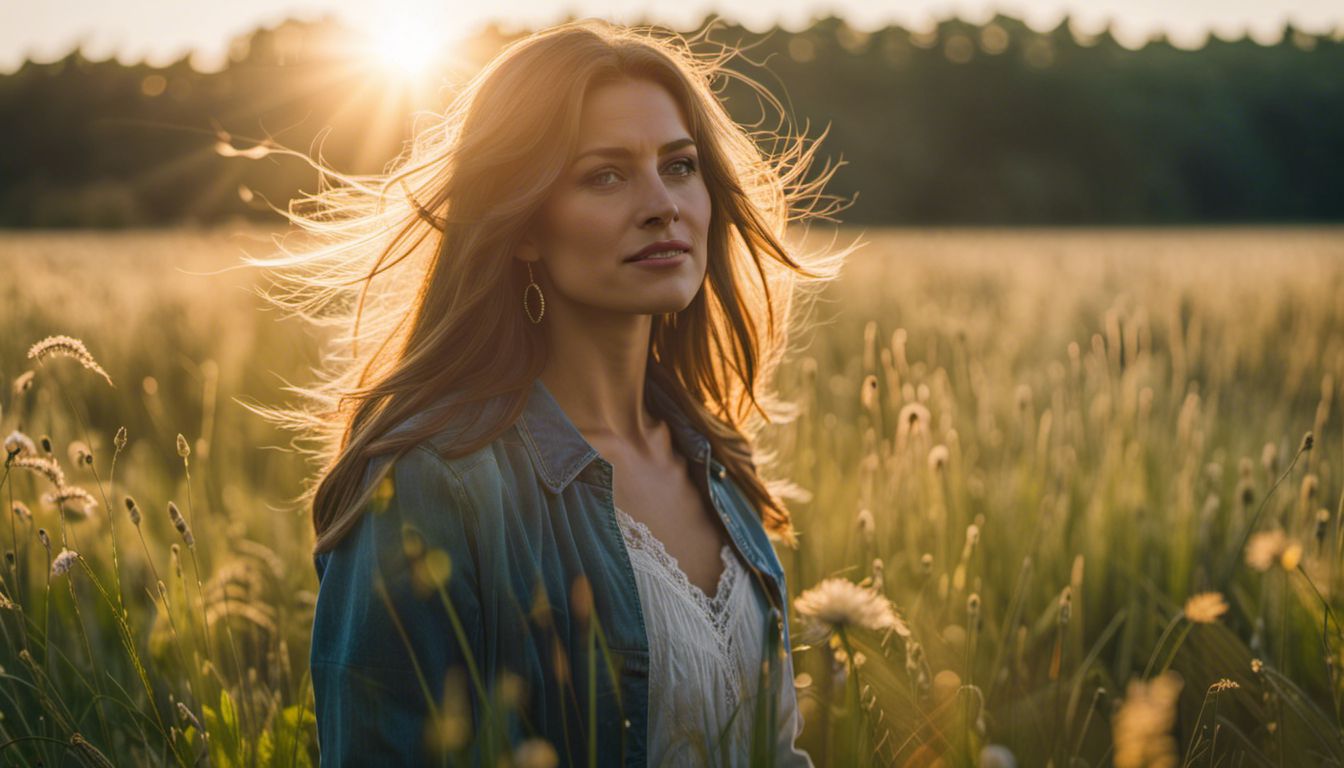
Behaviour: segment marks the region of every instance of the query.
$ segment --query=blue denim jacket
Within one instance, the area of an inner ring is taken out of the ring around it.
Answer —
[[[470,695],[465,734],[478,734],[490,705],[511,746],[533,736],[552,743],[564,765],[588,765],[591,750],[598,766],[645,766],[649,716],[649,644],[632,567],[614,514],[611,465],[588,444],[538,378],[520,419],[486,446],[464,457],[443,458],[445,448],[468,438],[479,420],[458,419],[395,461],[385,456],[370,462],[365,478],[379,486],[356,527],[333,550],[314,556],[319,582],[310,656],[320,751],[324,766],[424,764],[427,727],[451,735],[455,710],[445,682],[456,667],[457,702]],[[709,441],[693,428],[651,376],[645,391],[650,409],[668,422],[677,449],[693,463],[693,476],[771,604],[766,686],[780,693],[774,734],[776,764],[811,766],[808,756],[792,747],[794,727],[801,728],[792,679],[784,572],[756,511],[711,453]],[[499,707],[501,692],[519,687],[501,685],[501,672],[522,678],[520,707]],[[397,429],[433,416],[430,407]]]

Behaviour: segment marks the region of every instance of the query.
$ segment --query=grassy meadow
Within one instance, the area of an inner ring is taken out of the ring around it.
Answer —
[[[1344,386],[1344,229],[1213,228],[1156,230],[869,230],[841,279],[822,292],[779,375],[779,391],[800,405],[796,420],[772,426],[763,437],[796,518],[800,547],[779,550],[793,598],[835,577],[860,591],[815,591],[791,620],[804,747],[820,765],[973,766],[1344,766],[1341,694],[1344,514],[1344,426],[1336,400]],[[246,232],[0,233],[0,430],[10,451],[1,486],[5,559],[0,595],[0,757],[2,765],[313,765],[318,760],[306,654],[316,588],[308,518],[292,504],[307,468],[278,433],[239,402],[281,403],[317,360],[317,336],[263,308],[251,270],[211,273],[265,250],[265,232]],[[79,338],[112,382],[67,356],[28,359],[31,345],[54,334]],[[833,607],[852,598],[894,605],[900,626],[866,627]],[[545,752],[533,749],[505,763],[546,766]]]

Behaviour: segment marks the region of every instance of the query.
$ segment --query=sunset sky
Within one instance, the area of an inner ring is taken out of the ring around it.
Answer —
[[[124,64],[143,60],[162,65],[194,50],[193,63],[204,70],[221,67],[229,39],[262,25],[272,25],[288,17],[313,19],[328,13],[376,34],[397,34],[398,29],[438,29],[446,46],[494,18],[507,28],[534,27],[560,20],[566,13],[625,21],[649,20],[689,29],[712,11],[757,30],[778,23],[792,30],[805,25],[814,17],[836,12],[861,28],[875,28],[891,22],[918,29],[953,15],[979,22],[998,12],[1025,19],[1035,29],[1054,27],[1067,11],[1087,32],[1102,27],[1108,19],[1121,42],[1135,48],[1154,32],[1163,29],[1177,46],[1198,47],[1210,30],[1224,37],[1237,37],[1247,31],[1260,42],[1276,40],[1285,20],[1311,32],[1344,34],[1344,13],[1338,0],[1080,0],[1007,0],[1003,2],[931,0],[792,0],[788,3],[753,0],[701,0],[655,3],[646,0],[543,2],[532,0],[496,0],[490,3],[434,2],[418,0],[309,0],[302,2],[243,0],[215,3],[160,0],[40,0],[36,2],[4,2],[0,12],[0,71],[13,71],[26,57],[49,62],[82,43],[86,54],[98,60],[115,54]]]

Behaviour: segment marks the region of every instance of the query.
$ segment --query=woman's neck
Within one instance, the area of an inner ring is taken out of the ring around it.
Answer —
[[[617,439],[636,447],[647,441],[656,423],[646,408],[644,393],[652,318],[648,315],[618,315],[607,313],[597,316],[581,312],[566,311],[546,314],[548,359],[541,376],[542,381],[570,420],[586,437]]]

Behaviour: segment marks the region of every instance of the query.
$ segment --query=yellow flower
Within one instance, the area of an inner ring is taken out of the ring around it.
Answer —
[[[1294,543],[1285,547],[1280,557],[1280,566],[1286,570],[1295,570],[1300,562],[1303,550],[1300,544]]]
[[[793,603],[799,614],[817,624],[824,625],[832,631],[853,627],[877,630],[891,629],[904,637],[909,637],[910,631],[889,601],[875,590],[863,587],[843,578],[828,578],[801,594]]]
[[[1129,681],[1124,702],[1113,717],[1114,761],[1115,768],[1173,768],[1177,765],[1176,742],[1170,733],[1175,719],[1175,708],[1183,683],[1179,675],[1169,670],[1147,682],[1133,680]]]
[[[1219,592],[1205,592],[1193,595],[1186,601],[1183,612],[1188,620],[1195,623],[1213,623],[1228,610],[1228,606]]]

